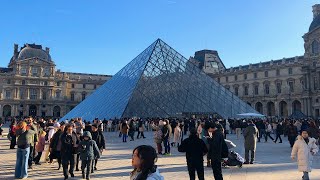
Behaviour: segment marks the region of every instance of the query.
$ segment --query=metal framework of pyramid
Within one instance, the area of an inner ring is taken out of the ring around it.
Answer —
[[[176,117],[184,113],[200,113],[217,114],[225,118],[229,118],[236,117],[237,114],[251,112],[256,112],[251,106],[241,100],[214,80],[160,39],[158,39],[123,68],[104,84],[60,120],[71,119],[77,117],[81,117],[85,120],[91,121],[95,118],[103,119],[104,118],[108,119],[128,117],[159,117],[163,118],[168,117]]]

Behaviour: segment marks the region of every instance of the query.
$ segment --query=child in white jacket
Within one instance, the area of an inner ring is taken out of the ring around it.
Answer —
[[[292,150],[291,157],[293,160],[297,157],[298,166],[298,170],[303,173],[302,179],[305,180],[309,180],[309,172],[311,172],[311,169],[313,157],[318,151],[319,150],[317,144],[316,146],[316,141],[314,138],[310,138],[308,134],[307,130],[301,130],[301,135],[298,136],[297,140],[294,145]]]

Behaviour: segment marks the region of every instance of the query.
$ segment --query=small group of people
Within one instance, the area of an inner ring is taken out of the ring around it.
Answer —
[[[17,122],[13,119],[9,129],[9,133],[11,138],[10,149],[14,149],[17,144],[17,155],[15,171],[15,178],[20,179],[24,179],[28,177],[28,169],[33,169],[32,164],[41,165],[40,161],[41,159],[48,160],[48,163],[52,163],[54,158],[58,160],[58,169],[59,171],[62,165],[64,178],[68,180],[69,176],[74,177],[74,169],[79,172],[79,162],[81,159],[81,164],[82,178],[86,179],[90,179],[90,174],[97,170],[97,163],[105,147],[105,138],[96,120],[91,124],[84,124],[81,118],[76,118],[67,123],[59,123],[50,119],[45,122],[43,118],[35,122],[31,116]],[[46,145],[50,146],[46,152],[45,149]]]

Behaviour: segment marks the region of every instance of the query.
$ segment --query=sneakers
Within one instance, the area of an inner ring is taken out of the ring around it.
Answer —
[[[162,154],[165,156],[171,156],[171,153],[164,153],[166,154]]]

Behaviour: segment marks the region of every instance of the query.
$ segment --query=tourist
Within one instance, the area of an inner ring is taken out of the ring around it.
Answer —
[[[105,148],[105,139],[102,131],[98,129],[97,125],[92,125],[92,141],[93,139],[96,143],[100,152],[101,155],[102,153]],[[98,158],[96,158],[92,161],[91,172],[92,174],[93,172],[93,170],[97,170],[97,166]]]
[[[235,129],[237,138],[238,140],[241,136],[241,124],[240,120],[238,120],[236,121],[234,127],[235,125]]]
[[[157,151],[159,155],[162,155],[162,146],[163,136],[162,127],[164,126],[156,126],[153,122],[152,127],[154,130],[154,142],[155,142],[157,147]]]
[[[169,125],[169,120],[166,119],[164,122],[164,127],[162,128],[163,134],[163,142],[165,151],[164,155],[171,155],[170,146],[170,140],[172,132],[172,129],[170,123]]]
[[[28,171],[27,173],[28,165],[28,156],[29,158],[31,140],[34,136],[36,133],[36,131],[29,126],[27,126],[26,122],[22,121],[18,124],[16,132],[17,137],[17,156],[15,170],[15,178],[23,179],[28,177]]]
[[[125,121],[121,124],[121,128],[119,129],[121,129],[121,133],[123,137],[123,142],[127,142],[127,139],[129,131],[129,124],[128,126],[127,121]]]
[[[207,155],[208,150],[203,140],[199,139],[195,130],[196,129],[191,129],[190,132],[190,136],[184,140],[182,142],[180,146],[178,146],[178,151],[181,152],[186,152],[186,157],[188,169],[190,180],[195,180],[195,171],[197,171],[198,179],[200,180],[204,180],[204,172],[203,157],[206,153]]]
[[[137,139],[141,138],[139,136],[141,133],[141,137],[146,138],[144,135],[144,132],[145,128],[144,124],[142,120],[141,119],[138,123],[138,132]]]
[[[82,162],[81,167],[82,172],[82,176],[83,180],[85,178],[88,180],[90,179],[90,173],[92,162],[96,159],[100,158],[100,152],[98,147],[95,141],[93,139],[92,141],[92,136],[90,132],[86,131],[83,134],[83,142],[82,140],[79,144],[80,158]],[[95,129],[97,133],[98,127],[94,127],[95,125],[93,126]],[[86,168],[86,172],[85,174],[85,170]]]
[[[245,154],[245,160],[244,164],[249,164],[249,150],[251,154],[251,156],[250,164],[253,164],[255,157],[256,146],[258,134],[258,130],[255,125],[251,120],[250,122],[249,120],[248,125],[244,130],[243,134],[244,138]]]
[[[298,168],[299,171],[304,173],[303,174],[302,179],[305,180],[309,180],[309,172],[311,172],[311,169],[313,157],[318,151],[319,150],[317,145],[316,144],[316,140],[313,138],[309,137],[308,133],[306,129],[302,129],[300,134],[297,139],[292,149],[291,157],[294,161],[296,157],[297,158]]]
[[[34,159],[35,164],[37,165],[41,165],[40,160],[45,147],[46,141],[45,139],[46,133],[45,131],[41,131],[39,135],[38,143],[36,145],[36,150],[38,154],[37,155]]]
[[[266,127],[263,121],[261,120],[259,120],[256,124],[256,126],[258,130],[259,133],[258,138],[258,142],[260,142],[260,139],[266,135]]]
[[[265,123],[266,129],[265,140],[265,144],[267,142],[268,138],[269,137],[273,142],[274,140],[275,139],[271,136],[272,128],[271,124],[268,122]]]
[[[58,170],[60,170],[61,166],[61,144],[62,146],[61,140],[61,136],[64,132],[65,128],[65,124],[62,122],[59,129],[53,136],[51,140],[49,148],[50,154],[49,158],[51,164],[53,161],[53,159],[57,159],[58,163]]]
[[[132,118],[129,122],[129,129],[128,134],[130,137],[131,138],[130,141],[134,141],[134,137],[135,129],[134,121]]]
[[[17,120],[13,119],[9,127],[10,144],[10,149],[15,149],[16,143],[16,131],[15,133],[16,129],[16,121]]]
[[[174,129],[173,141],[172,146],[176,146],[177,145],[178,147],[181,141],[181,133],[180,124],[178,121],[178,123]]]
[[[73,177],[74,177],[75,157],[77,153],[77,149],[79,141],[79,140],[77,136],[73,130],[73,126],[71,124],[67,124],[69,125],[66,125],[64,133],[61,136],[61,160],[63,168],[64,179],[68,179],[68,167],[70,164],[69,172],[72,178]]]
[[[137,147],[133,150],[132,161],[132,165],[134,169],[131,173],[130,176],[130,180],[164,180],[163,176],[161,176],[157,167],[155,164],[157,159],[157,154],[155,149],[151,146],[146,145],[142,145]]]
[[[34,148],[36,144],[38,141],[38,131],[37,126],[34,122],[32,117],[28,117],[26,120],[28,128],[36,132],[34,135],[35,136],[30,137],[30,151],[29,155],[28,162],[29,169],[32,169],[33,159],[34,161],[35,153]]]
[[[222,144],[224,140],[224,138],[223,133],[216,128],[216,124],[214,123],[210,123],[208,128],[208,132],[209,136],[208,135],[207,139],[209,146],[209,150],[208,154],[211,160],[211,164],[215,180],[223,180],[221,165]]]
[[[296,139],[297,135],[298,137],[298,132],[297,128],[293,123],[293,121],[291,121],[287,129],[288,139],[289,142],[291,147],[292,148]]]
[[[282,139],[281,136],[283,133],[283,128],[282,123],[276,122],[276,133],[275,131],[276,135],[276,140],[275,138],[274,143],[276,143],[278,139],[280,140],[279,143],[282,143]]]
[[[317,127],[315,122],[313,121],[310,122],[310,127],[308,128],[309,136],[309,137],[317,139],[316,140],[318,145],[320,143],[318,143],[320,135],[320,131],[319,127]]]

